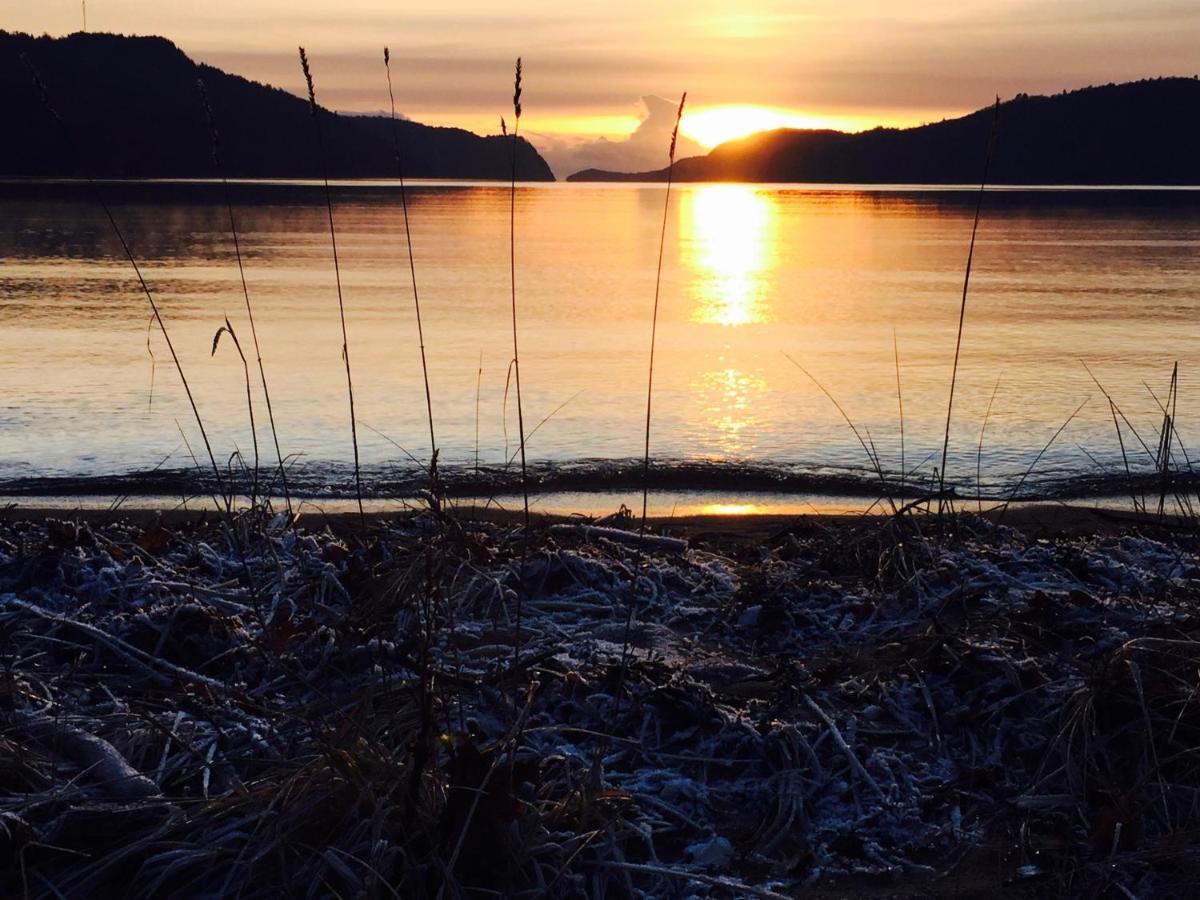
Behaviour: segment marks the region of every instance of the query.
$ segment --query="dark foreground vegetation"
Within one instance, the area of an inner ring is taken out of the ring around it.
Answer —
[[[58,39],[0,32],[0,92],[5,99],[3,117],[5,140],[0,142],[0,176],[186,177],[209,178],[222,174],[232,177],[313,178],[322,176],[322,161],[313,148],[310,103],[294,94],[194,62],[165,38],[80,33]],[[324,163],[329,177],[396,177],[396,140],[403,142],[406,176],[509,180],[514,159],[520,180],[553,181],[548,165],[530,144],[498,136],[482,137],[462,129],[434,127],[398,118],[394,128],[390,116],[346,116],[318,108],[325,133]],[[83,147],[86,173],[31,83],[30,71],[20,56],[25,54]],[[221,173],[214,169],[208,118],[196,82],[201,78],[221,133]],[[381,75],[379,109],[387,108],[388,96]]]
[[[1200,556],[1194,531],[1153,523],[1042,539],[973,515],[801,521],[760,536],[637,537],[625,516],[588,529],[580,522],[524,528],[432,512],[334,530],[256,511],[191,521],[7,520],[0,524],[0,892],[9,897],[796,896],[1185,896],[1200,875]]]
[[[1194,185],[1200,181],[1200,124],[1184,111],[1200,107],[1200,80],[1193,78],[1166,78],[1121,84],[1112,84],[1046,96],[1020,95],[1000,104],[996,152],[989,180],[994,184],[1097,185]],[[993,117],[992,109],[985,108],[966,116],[909,129],[879,128],[856,134],[827,130],[776,130],[721,144],[705,156],[686,158],[675,163],[675,181],[960,184],[977,183],[979,148],[986,144]],[[631,174],[588,170],[569,176],[569,181],[663,181],[668,176],[666,169]]]

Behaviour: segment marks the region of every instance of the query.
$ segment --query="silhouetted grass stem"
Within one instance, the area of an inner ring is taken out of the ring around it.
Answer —
[[[644,539],[647,527],[653,384],[658,312],[661,293],[661,278],[676,150],[679,127],[687,96],[685,91],[681,97],[669,147],[669,161],[660,234],[660,243],[657,260],[654,298],[652,310],[650,346],[649,350],[642,482],[643,498],[639,535]],[[637,596],[637,581],[641,569],[644,550],[643,542],[638,542],[637,555],[632,571],[629,598],[623,633],[623,643],[618,687],[615,693],[615,703],[618,713],[627,669],[631,631]]]
[[[981,215],[982,205],[993,153],[999,117],[1000,99],[997,95],[994,106],[992,122],[974,216],[961,298],[955,350],[948,401],[944,440],[939,478],[939,514],[942,513],[945,501],[945,479],[953,406],[971,272],[978,228]]]
[[[204,81],[196,79],[210,130],[214,166],[221,179],[224,200],[226,208],[255,355],[276,454],[281,486],[290,519],[293,513],[284,460],[281,450],[263,361],[246,277],[239,236],[227,178],[222,165],[219,132]],[[254,436],[256,461],[255,484],[258,476],[257,466],[258,452],[256,435]],[[241,353],[240,342],[237,349]]]
[[[515,67],[513,103],[514,113],[514,124],[511,135],[510,226],[510,269],[512,344],[513,348],[512,369],[516,388],[523,502],[524,546],[521,565],[521,579],[523,583],[527,552],[530,524],[530,511],[527,473],[526,440],[524,426],[519,357],[515,254],[515,211],[518,133],[521,114],[522,76],[522,60],[518,56]],[[516,634],[514,644],[514,672],[519,670],[522,635],[522,595],[525,587],[522,582],[517,592],[515,615],[516,621]],[[501,118],[502,131],[507,131],[503,118]]]
[[[390,50],[384,47],[384,58],[390,105],[390,115],[406,242],[412,289],[426,404],[430,444],[430,460],[429,471],[431,490],[436,498],[438,491],[437,469],[438,451],[436,443],[430,386],[421,312],[407,202],[407,196],[401,148],[396,119],[394,94],[390,66]]]
[[[652,311],[651,334],[649,354],[644,444],[643,473],[643,498],[640,533],[645,534],[648,510],[649,471],[653,384],[658,313],[660,300],[662,267],[665,249],[665,239],[668,217],[678,133],[687,94],[683,92],[677,112],[676,122],[672,132],[669,150],[669,161],[660,234],[660,243],[657,261],[654,299]]]
[[[331,194],[319,116],[319,108],[316,101],[314,81],[305,49],[300,46],[299,55],[306,82],[314,126],[319,162],[321,169],[331,242],[342,336],[342,357],[344,361],[347,383],[354,462],[355,489],[361,527],[364,533],[367,528],[363,501],[353,384],[349,354],[344,301],[341,280]]]

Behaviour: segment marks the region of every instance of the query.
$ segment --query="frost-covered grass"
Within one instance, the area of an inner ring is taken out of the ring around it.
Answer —
[[[777,896],[817,889],[829,894],[1173,895],[1194,881],[1200,808],[1200,566],[1194,537],[1163,532],[1038,540],[969,516],[944,534],[911,517],[800,523],[764,542],[709,539],[646,542],[612,529],[521,529],[427,514],[375,525],[366,543],[248,515],[214,524],[160,525],[8,522],[0,525],[0,638],[4,663],[0,720],[0,885],[6,896]],[[619,668],[634,570],[638,580],[628,673]],[[514,664],[516,597],[522,597],[521,650]]]

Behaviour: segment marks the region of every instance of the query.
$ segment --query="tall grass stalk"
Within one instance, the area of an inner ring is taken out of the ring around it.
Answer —
[[[518,136],[522,107],[522,60],[518,56],[515,66],[513,104],[514,124],[511,133],[510,229],[510,269],[512,338],[513,356],[511,364],[515,382],[517,404],[523,504],[523,520],[526,539],[522,556],[521,575],[523,579],[528,543],[527,539],[530,527],[530,510],[527,474],[526,437],[524,428],[519,356],[515,253],[515,212]],[[516,634],[514,644],[514,674],[519,670],[522,635],[522,596],[524,589],[523,583],[517,592],[516,611]],[[508,134],[506,123],[502,116],[501,121],[502,132]]]
[[[319,161],[321,169],[331,242],[342,336],[342,356],[345,366],[350,415],[351,432],[353,449],[356,497],[362,531],[367,530],[363,500],[353,385],[349,355],[344,301],[341,280],[331,193],[319,115],[320,109],[316,101],[314,81],[305,49],[299,46],[299,56],[307,87]]]
[[[661,291],[661,278],[671,191],[679,127],[687,96],[685,91],[681,96],[669,147],[669,160],[660,235],[652,313],[648,369],[646,410],[642,480],[643,498],[639,535],[644,539],[647,531],[650,454],[650,440],[652,409],[654,367],[658,313]],[[619,712],[627,668],[632,626],[637,596],[637,585],[644,553],[644,541],[639,541],[630,584],[630,593],[623,632],[623,642],[618,686],[615,695],[616,712]]]
[[[522,90],[522,61],[518,56],[515,66],[513,104],[514,126],[509,134],[505,120],[501,118],[502,132],[511,136],[510,225],[510,269],[512,337],[513,355],[512,364],[516,391],[521,465],[521,473],[524,513],[524,528],[528,531],[530,523],[526,451],[526,441],[524,429],[519,356],[515,255],[515,211],[518,135],[522,108],[521,102]],[[518,629],[519,633],[520,606],[518,597]]]
[[[196,79],[206,115],[211,137],[213,162],[221,180],[224,199],[250,330],[277,460],[281,486],[289,518],[294,517],[287,480],[285,463],[282,455],[263,361],[246,277],[238,230],[227,179],[220,153],[220,134],[203,79]],[[256,458],[255,481],[257,486],[258,470],[257,438],[255,434],[255,454]],[[237,349],[241,353],[240,342]]]
[[[654,299],[652,311],[648,372],[643,465],[643,498],[640,533],[645,534],[647,524],[653,384],[658,313],[661,290],[661,277],[665,246],[665,238],[668,218],[678,133],[687,94],[683,92],[677,111],[676,121],[672,132],[669,149],[669,161],[660,234],[660,242],[657,261]]]
[[[76,168],[84,178],[132,268],[152,311],[153,319],[158,326],[172,358],[203,441],[216,482],[218,492],[222,495],[227,513],[232,509],[232,495],[226,489],[201,416],[198,407],[158,305],[124,234],[103,196],[95,179],[83,163],[69,127],[53,104],[46,86],[40,75],[26,55],[22,53],[20,57],[31,78],[33,86],[48,113],[59,126],[68,155],[73,159]]]
[[[389,96],[391,125],[397,174],[399,182],[407,250],[426,404],[430,446],[429,476],[431,504],[436,511],[441,512],[441,499],[437,474],[438,452],[435,435],[430,386],[408,208],[401,147],[396,119],[394,93],[390,68],[390,50],[385,46],[383,53]],[[432,641],[432,609],[439,597],[439,580],[435,573],[444,561],[444,553],[436,558],[428,544],[424,555],[426,588],[423,594],[422,614],[424,625],[419,667],[420,687],[420,729],[409,787],[409,801],[415,803],[429,754],[429,738],[433,726],[432,709],[432,676],[430,662],[430,648]]]
[[[408,209],[401,148],[396,118],[394,94],[390,68],[390,50],[385,46],[383,53],[389,94],[391,123],[397,174],[399,182],[408,258],[411,280],[427,411],[430,445],[430,462],[429,466],[430,488],[435,498],[439,494],[437,472],[438,452],[435,435],[430,386],[416,273]]]
[[[939,474],[939,515],[943,512],[945,501],[945,480],[953,406],[971,272],[978,228],[982,209],[982,204],[993,154],[999,118],[1000,99],[997,95],[993,109],[993,115],[980,185],[974,215],[961,299],[954,358],[948,400],[944,441]]]

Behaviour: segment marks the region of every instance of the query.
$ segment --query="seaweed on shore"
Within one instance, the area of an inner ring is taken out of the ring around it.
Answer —
[[[7,896],[540,896],[787,896],[805,890],[834,895],[1172,896],[1185,894],[1200,872],[1200,680],[1200,558],[1194,536],[1167,532],[1038,540],[970,515],[935,539],[911,515],[830,524],[808,519],[764,542],[664,539],[606,527],[556,526],[525,535],[506,526],[424,514],[381,524],[353,547],[333,533],[244,518],[179,525],[0,522],[0,887]],[[640,601],[626,676],[618,678],[630,577]],[[523,590],[522,657],[513,665],[513,596]],[[422,729],[422,684],[432,685],[434,732]]]

